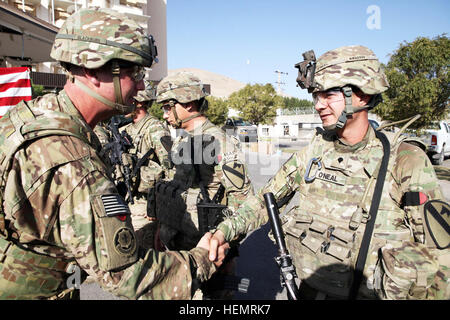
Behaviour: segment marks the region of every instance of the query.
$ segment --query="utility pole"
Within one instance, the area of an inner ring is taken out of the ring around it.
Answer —
[[[278,74],[278,79],[276,83],[277,85],[277,94],[281,95],[282,91],[281,89],[281,85],[283,85],[286,83],[282,82],[281,81],[281,76],[282,74],[287,75],[289,74],[278,70],[273,71]]]

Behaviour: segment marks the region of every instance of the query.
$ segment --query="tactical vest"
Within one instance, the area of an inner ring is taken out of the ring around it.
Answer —
[[[308,148],[307,159],[319,158],[323,167],[313,165],[310,172],[316,176],[309,184],[303,178],[299,190],[301,207],[297,206],[290,210],[283,218],[287,244],[300,278],[311,287],[332,297],[347,298],[353,278],[353,273],[366,223],[370,217],[368,216],[380,163],[383,153],[380,140],[374,138],[361,150],[354,152],[338,152],[335,147],[333,141],[326,141],[321,134],[316,134]],[[399,208],[399,196],[393,193],[392,170],[395,164],[398,149],[403,139],[392,141],[392,135],[388,134],[391,145],[391,150],[387,172],[373,234],[363,274],[365,278],[361,284],[359,295],[368,298],[375,298],[373,287],[373,271],[378,259],[377,250],[388,245],[394,247],[401,247],[404,241],[414,241],[410,229],[403,224],[405,212]],[[298,170],[293,168],[293,173]]]
[[[152,119],[149,115],[139,122],[137,128],[133,128],[133,130],[126,130],[134,125],[132,123],[124,128],[132,138],[132,146],[129,151],[130,159],[135,159],[134,161],[130,160],[129,162],[134,164],[134,167],[132,168],[134,189],[132,194],[142,197],[146,197],[149,190],[155,186],[155,183],[161,179],[163,175],[163,170],[160,163],[161,159],[158,159],[153,147],[151,150],[144,148],[144,143],[145,131],[148,129],[149,123]],[[145,161],[141,161],[143,157],[146,157]],[[143,154],[142,150],[146,150]]]
[[[161,181],[156,184],[155,191],[155,211],[161,226],[160,236],[162,241],[169,247],[186,250],[193,248],[202,236],[198,229],[198,215],[196,206],[201,194],[194,168],[191,163],[183,163],[175,165],[175,176],[173,180],[169,181]],[[215,177],[214,165],[200,164],[199,169],[202,177],[208,176]],[[203,127],[203,134],[207,134],[216,135],[217,133],[213,131],[216,127],[211,122],[207,121]],[[187,137],[183,137],[172,147],[172,159],[174,151],[178,153],[181,145],[186,142]],[[203,181],[211,200],[214,197],[217,190],[208,189],[208,182]],[[190,150],[190,146],[185,145],[181,149],[185,152]],[[226,203],[226,194],[223,199]]]
[[[18,237],[9,230],[5,218],[5,211],[4,200],[6,183],[13,161],[15,153],[27,143],[44,137],[56,135],[66,135],[75,137],[89,144],[86,138],[86,130],[76,118],[64,113],[55,111],[33,111],[33,101],[27,102],[22,101],[16,106],[10,109],[3,117],[2,122],[7,124],[2,126],[2,134],[0,140],[0,148],[1,152],[0,165],[0,213],[0,270],[8,270],[7,274],[2,271],[3,277],[8,277],[7,288],[3,287],[4,283],[0,282],[2,298],[14,299],[41,298],[58,297],[62,290],[61,286],[69,276],[68,271],[74,263],[34,252],[15,242]],[[26,279],[31,283],[14,283],[14,271],[20,265],[25,269],[16,271],[21,275],[29,274]],[[47,221],[54,221],[51,216]],[[3,296],[9,292],[9,296]]]

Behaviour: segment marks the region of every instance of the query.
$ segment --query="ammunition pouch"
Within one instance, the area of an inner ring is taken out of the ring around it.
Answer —
[[[425,249],[423,244],[411,242],[403,242],[400,248],[383,247],[380,251],[379,260],[375,269],[374,274],[375,289],[381,299],[394,299],[398,300],[409,299],[431,299],[428,295],[434,282],[436,274],[439,268],[439,263],[437,257],[424,254]]]
[[[188,250],[194,247],[202,236],[198,229],[195,204],[196,205],[198,194],[198,190],[192,189],[184,189],[177,186],[176,184],[165,181],[161,181],[156,184],[156,188],[152,189],[153,196],[149,194],[149,199],[153,198],[152,204],[148,202],[149,216],[156,217],[160,225],[160,239],[169,249],[176,248],[180,251],[180,246],[184,249]]]
[[[184,217],[187,207],[186,203],[187,191],[178,188],[173,184],[165,182],[159,182],[153,190],[154,194],[154,205],[155,215],[161,225],[166,225],[173,229],[183,232],[185,228],[183,225]],[[151,216],[154,214],[150,212],[149,215]]]
[[[198,226],[200,233],[203,234],[217,227],[218,224],[223,221],[229,210],[227,206],[219,204],[202,202],[197,203]]]
[[[189,188],[186,190],[173,183],[165,181],[156,182],[156,186],[149,191],[147,204],[148,216],[157,218],[161,226],[161,231],[160,236],[165,245],[170,247],[171,242],[174,238],[178,244],[182,243],[188,247],[193,246],[198,242],[203,234],[215,228],[224,218],[229,210],[227,206],[224,205],[199,201],[200,190],[195,188]]]

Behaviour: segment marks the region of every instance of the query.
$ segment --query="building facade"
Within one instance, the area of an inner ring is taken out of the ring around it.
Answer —
[[[50,52],[55,35],[69,15],[81,8],[92,7],[110,8],[126,14],[142,26],[145,30],[153,35],[158,49],[158,63],[149,72],[148,76],[149,80],[158,81],[167,75],[167,47],[166,24],[166,12],[167,0],[0,0],[0,67],[26,66],[30,67],[32,72],[39,74],[39,79],[49,79],[53,77],[47,74],[63,74],[62,70],[58,63],[51,61]],[[53,79],[51,83],[59,83],[59,79]]]

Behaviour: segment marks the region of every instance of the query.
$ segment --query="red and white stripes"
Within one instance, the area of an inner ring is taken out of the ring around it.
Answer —
[[[14,106],[22,100],[26,101],[31,100],[32,95],[30,75],[30,70],[26,67],[13,67],[11,68],[0,68],[0,117],[6,113],[10,107]]]

